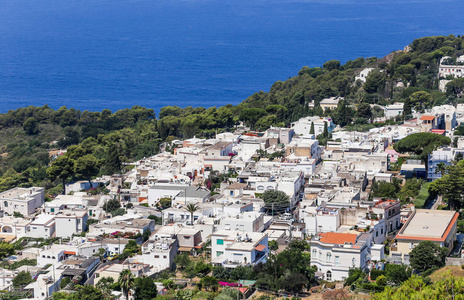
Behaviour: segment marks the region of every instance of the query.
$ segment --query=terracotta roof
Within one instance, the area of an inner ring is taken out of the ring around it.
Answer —
[[[422,120],[433,121],[435,118],[435,116],[423,116],[419,119]]]
[[[357,239],[357,235],[356,234],[344,233],[326,232],[328,233],[321,233],[320,236],[320,241],[324,243],[335,244],[341,244],[350,243],[354,245],[355,244]]]
[[[441,129],[432,129],[432,133],[439,134],[443,135],[445,132],[445,130]]]
[[[255,250],[260,251],[264,251],[262,250],[266,249],[266,246],[261,244],[259,244],[259,245],[255,247]]]

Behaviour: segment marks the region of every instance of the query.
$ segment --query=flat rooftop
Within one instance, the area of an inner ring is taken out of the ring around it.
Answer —
[[[17,187],[0,193],[0,198],[5,199],[25,199],[30,197],[28,196],[34,195],[39,192],[43,191],[43,188],[37,187],[25,188],[21,188]]]
[[[418,239],[422,238],[427,240],[434,239],[445,239],[452,226],[457,219],[458,213],[451,211],[437,210],[417,209],[396,237],[398,239]]]

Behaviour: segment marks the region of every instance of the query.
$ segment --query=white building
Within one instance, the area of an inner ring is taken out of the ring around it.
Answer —
[[[394,118],[398,116],[403,114],[404,107],[404,103],[395,103],[393,104],[392,104],[385,106],[384,110],[385,118],[388,119]]]
[[[35,213],[37,208],[40,208],[44,203],[44,188],[39,187],[23,188],[14,188],[1,193],[0,194],[0,211],[9,215],[12,215],[16,212],[21,214],[26,217]]]
[[[311,241],[311,264],[317,267],[318,271],[315,275],[324,280],[331,281],[345,281],[348,277],[349,268],[358,268],[365,269],[368,258],[368,246],[367,242],[358,238],[358,235],[349,233],[344,233],[326,232],[314,237]]]
[[[55,220],[53,215],[40,214],[40,215],[27,226],[26,231],[26,236],[30,237],[39,238],[44,238],[46,239],[55,236],[56,227],[55,226]]]
[[[202,203],[206,202],[210,195],[210,191],[199,187],[193,186],[174,184],[156,184],[148,189],[148,201],[149,205],[153,207],[158,203],[161,198],[172,198],[172,205],[194,203]]]
[[[316,235],[317,233],[328,232],[333,232],[337,231],[340,226],[340,216],[338,208],[320,207],[309,206],[307,207],[300,208],[300,212],[299,216],[306,226],[305,228],[306,234],[311,235]]]
[[[78,234],[83,232],[87,230],[87,225],[88,215],[86,211],[71,211],[63,211],[55,215],[56,232],[55,237],[69,237],[74,234]]]
[[[159,272],[166,269],[173,270],[174,266],[174,260],[177,254],[178,250],[178,244],[177,239],[173,238],[171,234],[162,234],[154,233],[149,239],[149,240],[142,245],[142,254],[135,257],[132,261],[139,263],[148,264],[153,267],[153,272]]]
[[[230,230],[244,232],[258,232],[264,230],[264,213],[255,212],[251,211],[252,212],[244,212],[240,214],[229,214],[222,218],[218,220],[217,229],[220,230]]]
[[[299,119],[298,121],[291,123],[291,127],[293,128],[296,135],[310,135],[311,123],[314,123],[314,133],[316,136],[323,133],[325,123],[327,123],[328,131],[330,133],[335,129],[335,125],[330,117],[324,118],[316,116],[311,117],[310,116]]]
[[[373,69],[374,71],[374,68],[367,68],[363,69],[355,78],[355,81],[359,80],[363,82],[366,82],[366,79],[369,74]]]
[[[219,230],[211,234],[211,251],[212,258],[211,262],[215,265],[221,265],[227,268],[234,268],[240,265],[257,264],[266,261],[269,252],[268,245],[268,235],[265,233],[251,232],[247,233],[223,230]]]

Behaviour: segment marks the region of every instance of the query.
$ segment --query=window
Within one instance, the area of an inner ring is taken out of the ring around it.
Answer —
[[[315,249],[313,249],[313,254],[312,254],[314,259],[318,258],[317,257],[317,250]]]
[[[168,257],[165,255],[162,257],[165,259]]]
[[[383,228],[381,228],[381,234],[383,234]]]
[[[8,207],[8,202],[6,201],[4,201],[4,207]]]
[[[376,232],[376,237],[378,237],[378,229]]]
[[[327,271],[326,276],[327,277],[327,281],[331,281],[332,279],[332,275],[331,271]]]
[[[339,265],[339,256],[335,256],[335,265]]]
[[[414,247],[414,243],[410,243],[409,248],[409,249],[413,249]]]
[[[327,253],[326,256],[326,262],[331,262],[331,253]]]
[[[217,245],[223,245],[224,244],[224,240],[222,239],[217,239]]]
[[[155,255],[154,258],[159,258],[159,255]]]
[[[220,256],[223,255],[223,251],[217,251],[216,254],[216,256]]]
[[[352,258],[352,266],[355,267],[356,265],[356,258]]]
[[[184,236],[185,237],[183,238],[188,240],[192,237],[188,236]]]

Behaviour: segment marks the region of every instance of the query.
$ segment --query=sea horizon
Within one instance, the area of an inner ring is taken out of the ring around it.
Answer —
[[[0,113],[30,105],[41,106],[46,104],[55,109],[64,106],[81,110],[100,111],[106,108],[114,111],[137,105],[154,108],[158,115],[160,108],[168,105],[206,107],[238,104],[255,92],[268,91],[273,83],[296,75],[303,66],[317,67],[332,58],[344,62],[361,57],[382,57],[396,50],[401,50],[417,38],[434,35],[462,34],[464,30],[460,12],[464,11],[464,3],[457,1],[388,1],[380,2],[347,0],[343,1],[284,1],[276,0],[228,1],[222,2],[214,0],[198,1],[93,0],[45,1],[16,0],[2,3],[0,14]]]

